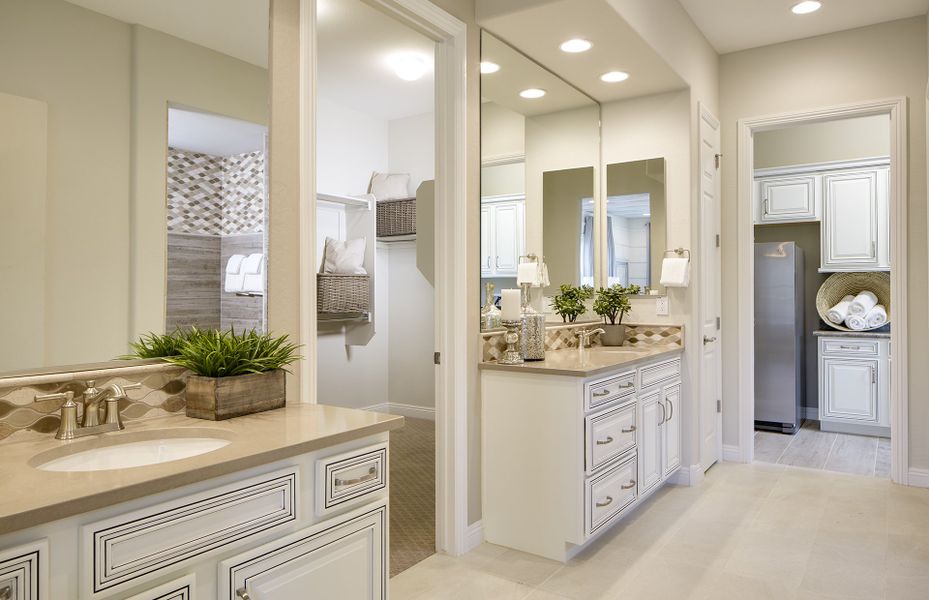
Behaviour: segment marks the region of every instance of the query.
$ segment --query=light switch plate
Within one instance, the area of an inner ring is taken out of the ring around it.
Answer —
[[[661,296],[656,299],[656,316],[668,316],[670,311],[669,310],[669,296]]]

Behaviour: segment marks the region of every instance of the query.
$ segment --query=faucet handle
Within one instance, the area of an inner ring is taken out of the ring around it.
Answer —
[[[38,401],[45,400],[50,400],[65,399],[65,405],[70,403],[73,404],[74,392],[72,391],[65,391],[67,392],[62,392],[39,395],[34,396],[34,400]]]

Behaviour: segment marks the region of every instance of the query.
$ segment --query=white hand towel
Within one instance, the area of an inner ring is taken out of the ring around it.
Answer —
[[[866,314],[865,319],[868,328],[872,329],[880,327],[887,323],[888,318],[886,308],[879,303]]]
[[[237,274],[241,272],[242,263],[246,257],[241,254],[234,254],[228,259],[226,267],[226,273]]]
[[[264,293],[264,255],[261,253],[255,253],[249,255],[243,263],[244,282],[242,291],[249,293]]]
[[[846,295],[842,300],[830,309],[827,313],[829,321],[835,324],[841,324],[848,317],[850,304],[854,300],[854,296],[850,295]]]
[[[846,326],[855,331],[859,331],[867,329],[867,323],[865,317],[862,315],[849,315],[845,322]]]
[[[690,274],[690,262],[688,258],[684,257],[668,257],[663,259],[660,281],[661,285],[667,287],[688,287]]]
[[[242,267],[244,261],[246,257],[243,255],[238,254],[231,256],[226,266],[225,275],[224,290],[229,293],[242,292],[244,283],[244,273]]]
[[[849,314],[864,316],[879,303],[876,296],[873,292],[865,290],[859,293],[851,303],[849,307]]]
[[[545,288],[551,285],[547,264],[543,262],[539,262],[539,271],[538,275],[539,287]]]

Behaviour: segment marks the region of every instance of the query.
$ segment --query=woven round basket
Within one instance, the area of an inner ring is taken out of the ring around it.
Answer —
[[[823,322],[833,328],[843,331],[856,331],[847,327],[844,323],[840,324],[832,323],[828,318],[827,314],[830,309],[837,304],[847,295],[854,296],[866,290],[873,292],[877,297],[878,303],[884,305],[888,315],[888,319],[885,325],[890,323],[891,317],[890,288],[890,280],[889,273],[883,272],[846,272],[833,274],[821,285],[816,298],[816,308]]]

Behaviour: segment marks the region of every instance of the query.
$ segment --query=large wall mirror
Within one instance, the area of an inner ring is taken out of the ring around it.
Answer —
[[[137,335],[193,326],[245,329],[266,327],[265,309],[267,228],[268,0],[229,3],[217,0],[110,1],[106,0],[4,0],[0,5],[0,173],[2,179],[0,233],[0,374],[65,370],[70,365],[105,362],[126,354]]]
[[[541,291],[546,296],[553,295],[560,284],[593,285],[599,283],[596,274],[603,256],[601,236],[596,234],[603,221],[601,202],[597,201],[600,158],[600,107],[597,102],[507,43],[484,30],[482,34],[481,63],[481,160],[481,283],[493,283],[496,290],[516,287],[517,268],[521,257],[535,255],[547,264],[550,285]]]

